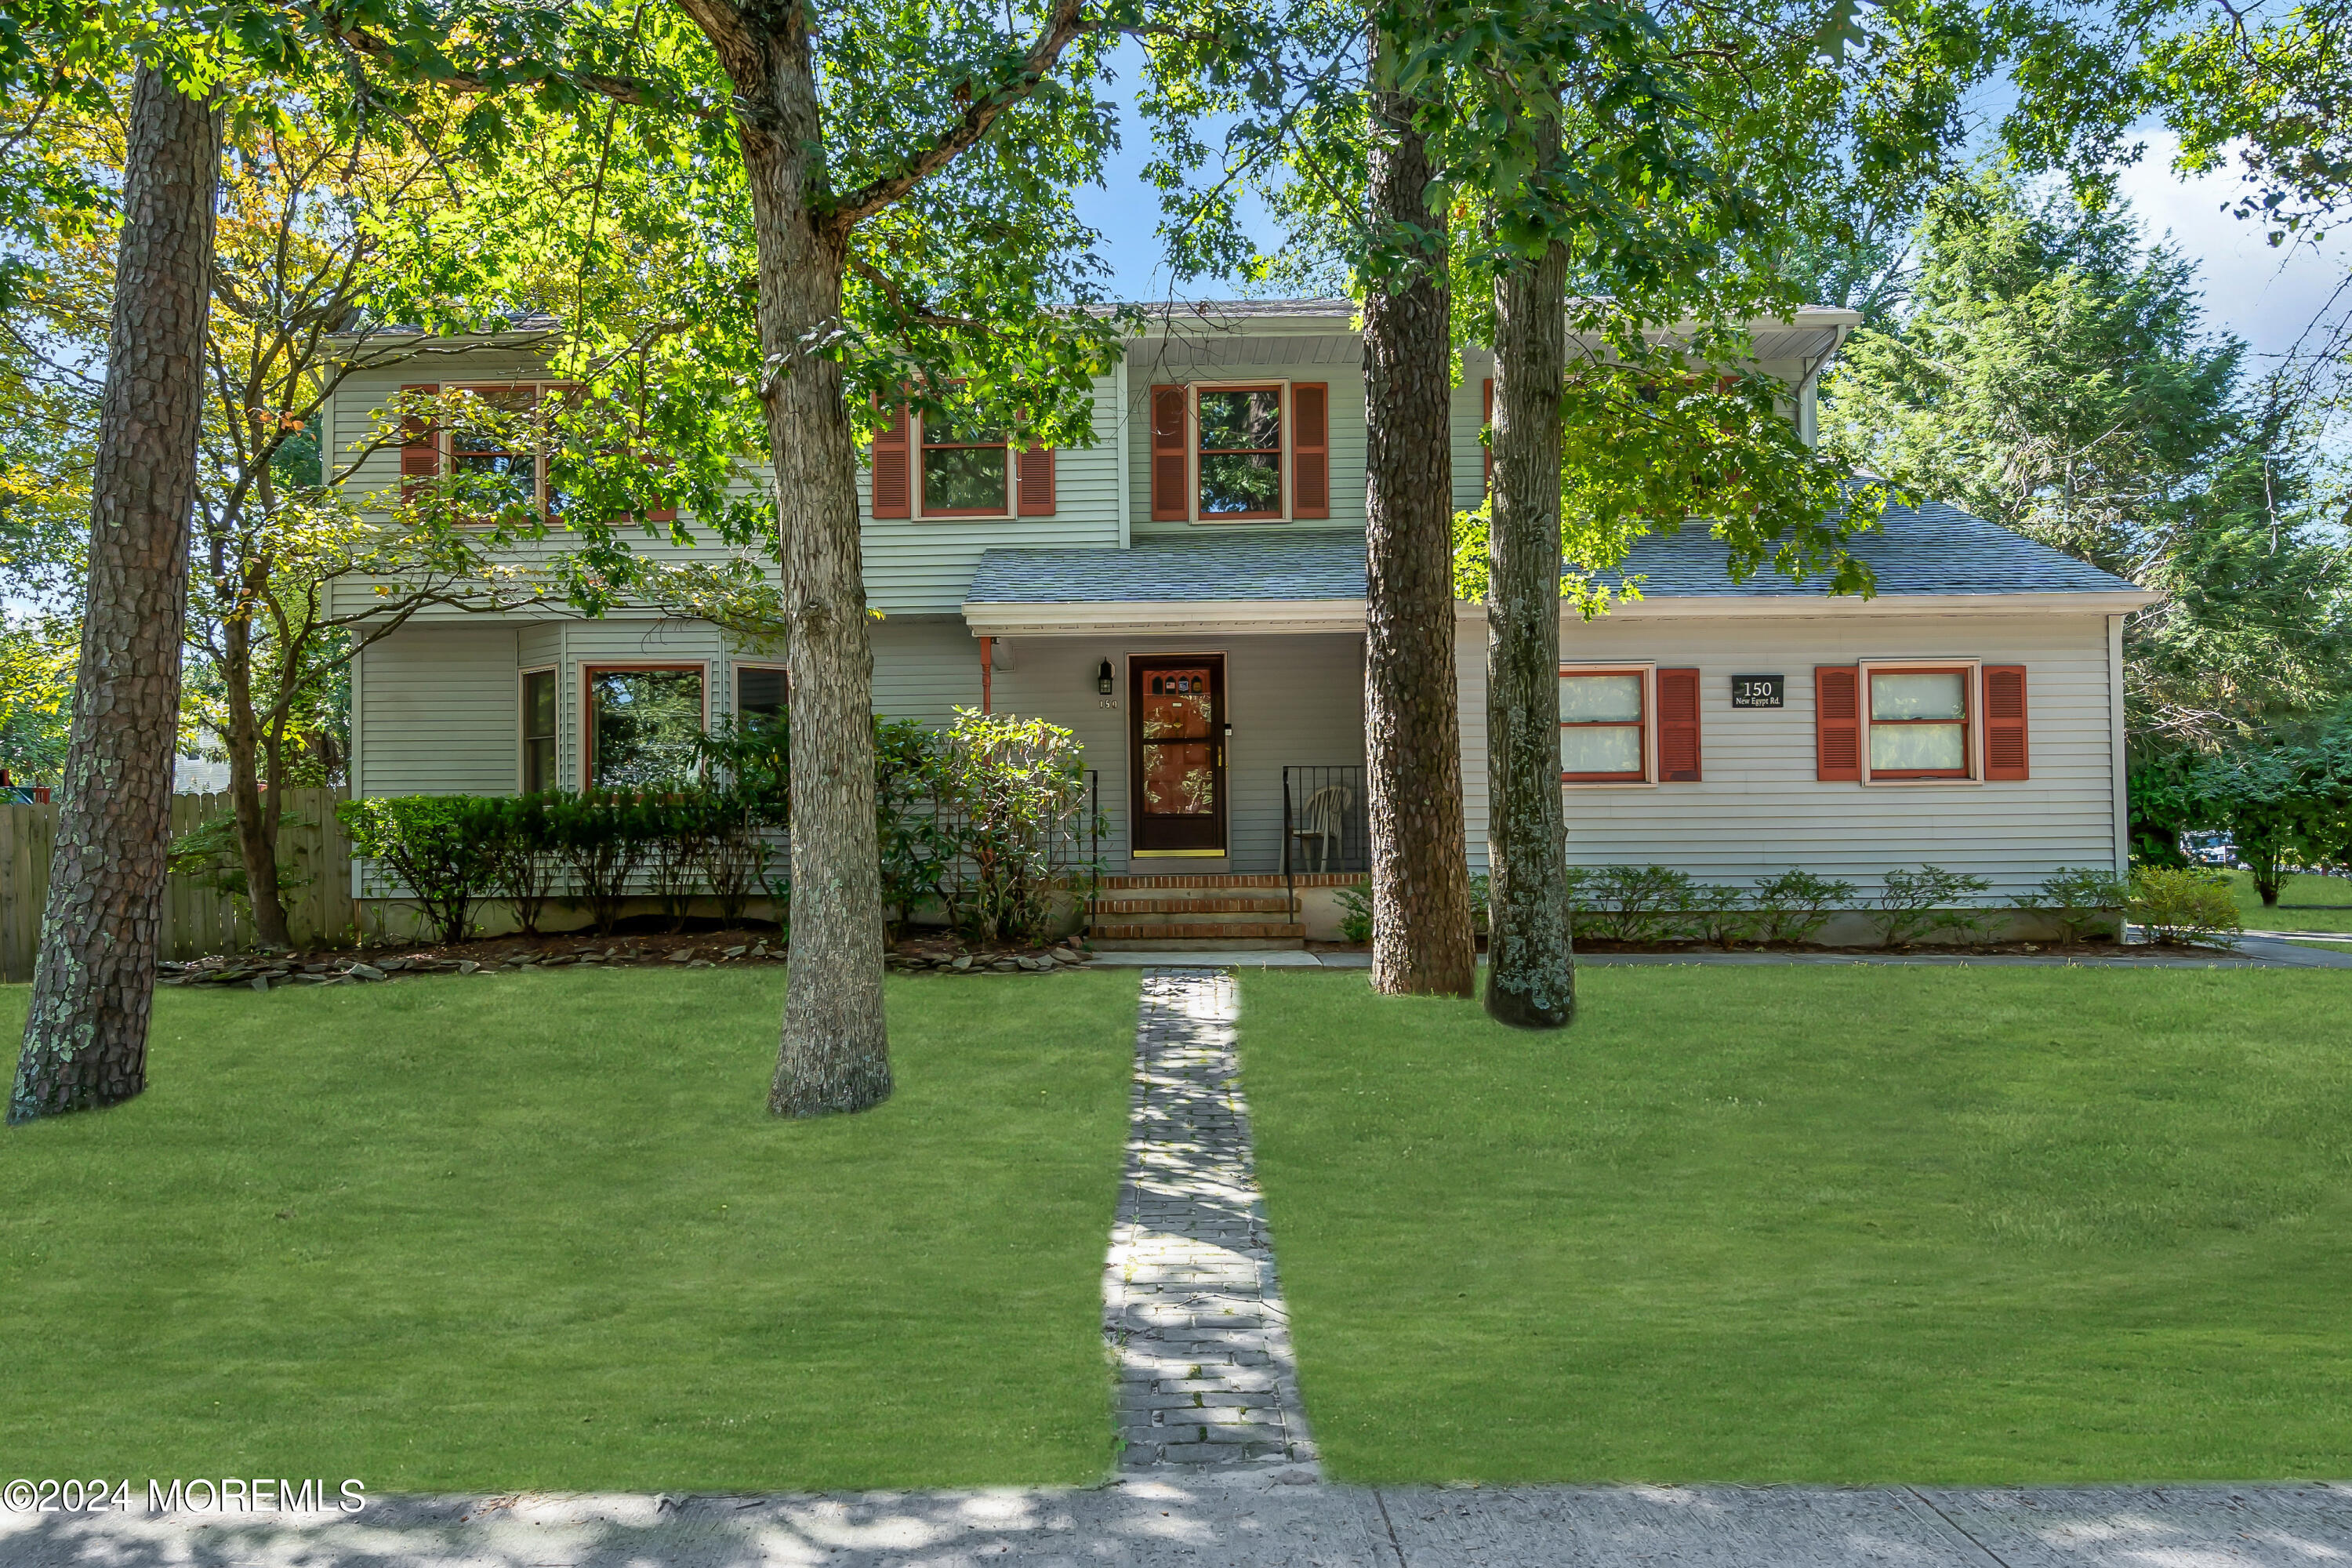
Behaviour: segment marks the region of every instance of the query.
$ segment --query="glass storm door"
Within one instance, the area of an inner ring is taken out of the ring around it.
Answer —
[[[1131,746],[1136,854],[1216,857],[1225,854],[1226,777],[1222,656],[1130,659]]]

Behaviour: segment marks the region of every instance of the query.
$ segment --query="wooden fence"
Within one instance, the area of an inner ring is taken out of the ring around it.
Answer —
[[[341,793],[322,788],[289,791],[279,841],[279,860],[289,884],[285,894],[292,937],[300,945],[321,945],[348,940],[358,917],[351,889],[349,842],[332,810]],[[52,803],[0,805],[0,982],[28,982],[37,954],[58,810]],[[175,876],[168,879],[162,942],[163,957],[184,959],[241,949],[251,942],[254,933],[240,900],[193,879]],[[179,795],[173,796],[172,830],[177,837],[231,809],[227,795]]]

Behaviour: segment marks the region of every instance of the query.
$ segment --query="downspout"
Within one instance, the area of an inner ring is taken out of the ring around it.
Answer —
[[[985,715],[992,711],[992,646],[994,639],[992,636],[984,636],[980,638],[982,689],[982,711]]]

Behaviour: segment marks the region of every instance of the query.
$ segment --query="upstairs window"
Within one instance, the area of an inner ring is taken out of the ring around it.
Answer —
[[[1008,500],[1012,464],[1005,433],[943,416],[927,415],[920,419],[921,503],[926,516],[1003,516],[1011,511]]]
[[[1559,674],[1561,780],[1570,783],[1646,783],[1648,778],[1646,679],[1643,670],[1563,670]]]
[[[543,461],[533,448],[532,436],[539,414],[539,389],[532,385],[473,386],[466,389],[497,416],[498,430],[483,426],[451,430],[449,437],[450,472],[459,480],[467,504],[488,515],[512,507],[536,510],[541,503]]]
[[[1969,669],[1956,668],[1944,669],[1869,669],[1869,769],[1873,779],[1969,778]]]
[[[1227,521],[1282,518],[1285,514],[1283,493],[1283,388],[1267,387],[1204,389],[1198,394],[1198,507],[1201,519]]]

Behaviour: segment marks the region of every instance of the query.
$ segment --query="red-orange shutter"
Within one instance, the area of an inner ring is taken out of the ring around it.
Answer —
[[[1151,425],[1150,513],[1152,521],[1183,521],[1189,518],[1186,388],[1179,384],[1159,384],[1150,389]]]
[[[1482,422],[1482,440],[1484,483],[1487,493],[1491,493],[1492,484],[1493,460],[1490,432],[1493,420],[1495,378],[1486,377],[1483,383]]]
[[[1661,668],[1656,671],[1659,722],[1659,775],[1661,782],[1701,782],[1699,670],[1691,668]]]
[[[1328,384],[1294,383],[1292,387],[1293,398],[1294,517],[1303,519],[1328,519],[1330,514]]]
[[[907,406],[901,403],[891,409],[892,424],[876,433],[872,445],[872,470],[871,515],[877,518],[908,518],[911,514],[909,423]]]
[[[2026,780],[2029,776],[2026,667],[2020,666],[1986,666],[1981,669],[1985,721],[1985,778],[1989,781]]]
[[[440,469],[438,432],[429,419],[411,415],[404,418],[400,468],[404,500],[438,476]],[[417,384],[402,386],[401,393],[425,397],[438,396],[439,384]]]
[[[1818,780],[1825,781],[1859,781],[1861,776],[1859,693],[1858,669],[1854,667],[1817,667],[1814,672]]]
[[[1032,446],[1016,454],[1016,514],[1020,516],[1052,516],[1056,510],[1055,456],[1052,448]]]

